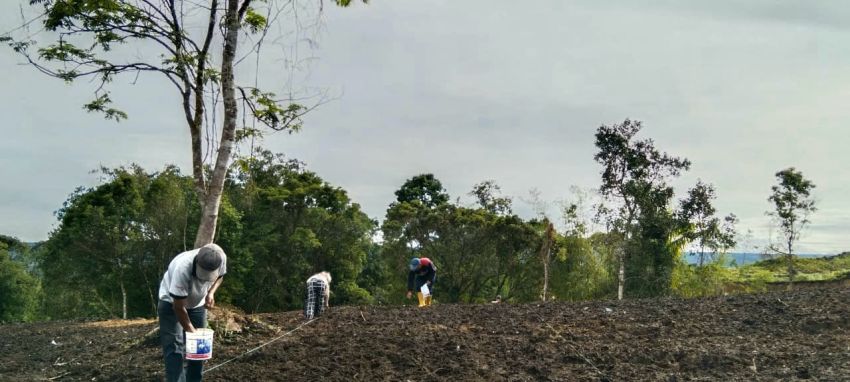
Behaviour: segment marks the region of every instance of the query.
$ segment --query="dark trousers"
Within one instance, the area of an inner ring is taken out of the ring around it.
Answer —
[[[313,280],[308,283],[306,293],[304,307],[304,315],[305,319],[309,320],[320,316],[324,307],[324,293],[327,286],[323,281]]]
[[[165,366],[166,382],[193,382],[202,380],[203,365],[204,361],[189,361],[185,371],[183,367],[185,345],[184,340],[184,330],[178,320],[171,303],[164,301],[159,301],[158,308],[158,313],[160,328],[160,338]],[[203,306],[198,308],[187,309],[191,323],[196,328],[204,328],[206,324],[206,310]]]
[[[419,275],[418,274],[415,278],[414,285],[415,283],[415,288],[414,292],[420,292],[423,285],[427,284],[428,281],[431,281],[431,279],[426,277],[419,277]],[[436,278],[435,276],[434,281],[430,286],[429,284],[429,290],[431,293],[433,295]]]

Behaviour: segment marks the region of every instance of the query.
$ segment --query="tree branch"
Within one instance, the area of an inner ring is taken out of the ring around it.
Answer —
[[[244,0],[238,11],[238,18],[240,21],[243,20],[244,16],[246,13],[250,5],[251,1],[252,0]]]

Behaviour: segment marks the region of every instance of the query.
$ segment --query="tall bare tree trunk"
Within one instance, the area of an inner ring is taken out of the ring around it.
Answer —
[[[787,247],[787,252],[786,257],[788,277],[789,281],[789,285],[788,289],[791,289],[793,284],[795,271],[793,261],[793,241],[788,240]]]
[[[552,223],[547,220],[544,220],[547,224],[544,236],[544,243],[541,249],[541,256],[544,268],[544,280],[542,294],[542,301],[546,301],[547,297],[549,278],[549,264],[551,256],[551,248],[554,237],[553,236],[554,227]]]
[[[627,208],[628,212],[625,227],[622,234],[621,242],[618,246],[618,261],[619,265],[618,274],[618,292],[617,296],[618,300],[624,299],[625,273],[626,249],[631,237],[632,222],[635,220],[635,213],[636,215],[635,207],[629,204]]]
[[[124,271],[123,264],[122,260],[118,257],[116,265],[117,265],[116,270],[118,274],[118,280],[122,298],[122,319],[127,319],[127,293],[125,285]],[[126,231],[120,228],[120,232],[124,232]]]
[[[618,261],[619,265],[618,276],[618,289],[617,296],[618,300],[622,300],[624,294],[625,272],[625,248],[618,248]]]
[[[157,312],[157,308],[158,298],[154,298],[154,293],[151,287],[151,284],[147,275],[141,264],[139,266],[139,270],[143,277],[145,284],[145,286],[149,294],[150,304],[151,302],[152,311],[154,314]]]
[[[549,252],[547,248],[546,253],[546,254],[544,258],[544,281],[542,293],[542,301],[546,302],[547,298],[548,282],[549,277],[548,264]]]
[[[122,319],[127,319],[127,294],[124,283],[122,278],[120,283],[120,287],[122,295]]]
[[[216,232],[217,222],[224,183],[234,143],[238,107],[235,96],[234,79],[234,60],[238,43],[238,35],[240,27],[238,0],[228,0],[225,18],[225,37],[222,62],[221,79],[224,113],[224,118],[221,137],[215,165],[211,178],[203,199],[201,222],[197,234],[195,244],[196,248],[212,242]]]

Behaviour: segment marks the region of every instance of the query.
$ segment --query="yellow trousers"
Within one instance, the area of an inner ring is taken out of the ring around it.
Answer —
[[[432,295],[424,296],[423,296],[422,292],[416,292],[417,297],[419,304],[418,306],[421,307],[430,306],[432,301]]]

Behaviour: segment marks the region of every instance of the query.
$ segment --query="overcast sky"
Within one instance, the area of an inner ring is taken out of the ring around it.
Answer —
[[[741,232],[751,228],[755,237],[744,245],[761,245],[769,239],[768,198],[776,171],[794,165],[816,184],[817,211],[799,246],[800,252],[833,253],[850,250],[850,102],[850,3],[797,1],[714,1],[710,2],[628,1],[455,1],[376,0],[347,9],[325,6],[324,23],[309,71],[297,76],[298,85],[326,89],[340,96],[307,116],[302,133],[268,135],[263,146],[301,160],[330,183],[345,188],[370,216],[380,219],[405,178],[432,171],[453,197],[464,197],[475,183],[491,178],[516,200],[515,211],[530,217],[533,209],[521,200],[533,187],[554,206],[555,201],[570,197],[569,186],[598,187],[600,167],[593,161],[595,129],[601,124],[619,123],[628,118],[644,121],[643,137],[654,139],[659,149],[691,159],[693,167],[675,183],[680,195],[699,178],[717,187],[719,213],[739,215]],[[0,232],[28,241],[44,240],[56,224],[54,212],[77,186],[93,186],[99,181],[89,170],[137,162],[152,171],[172,162],[190,173],[189,138],[175,93],[161,78],[142,78],[133,86],[131,76],[115,82],[112,96],[131,116],[119,125],[85,113],[80,106],[90,98],[91,84],[68,85],[40,74],[6,50],[0,56],[2,87],[0,102]],[[259,79],[274,90],[286,71],[279,60],[267,57]],[[18,8],[4,3],[0,18],[0,34],[21,21]],[[243,64],[241,78],[253,78],[253,69]]]

